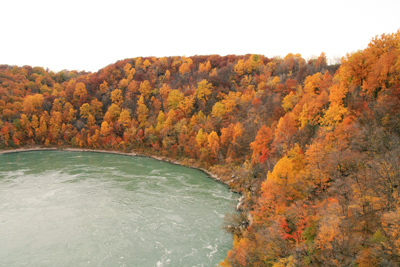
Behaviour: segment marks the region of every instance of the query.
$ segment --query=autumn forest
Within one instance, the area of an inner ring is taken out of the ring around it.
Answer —
[[[63,70],[57,73],[41,67],[0,65],[0,150],[37,146],[65,148],[82,148],[131,152],[179,160],[182,164],[207,169],[243,196],[240,214],[227,214],[223,227],[234,234],[234,245],[220,266],[398,266],[400,259],[400,32],[374,37],[366,48],[343,57],[340,64],[328,65],[325,54],[306,60],[299,54],[270,58],[254,54],[248,55],[132,58],[119,61],[93,73]]]

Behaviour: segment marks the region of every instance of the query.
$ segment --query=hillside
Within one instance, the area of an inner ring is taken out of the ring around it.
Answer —
[[[396,266],[400,260],[400,32],[373,38],[365,49],[346,55],[340,65],[328,65],[324,54],[307,61],[298,54],[289,54],[283,58],[267,58],[261,55],[137,58],[121,60],[94,73],[71,71],[54,72],[38,67],[0,65],[0,150],[39,145],[47,147],[69,147],[140,152],[146,154],[177,159],[210,170],[244,196],[241,216],[227,214],[225,227],[235,235],[235,241],[222,266]]]

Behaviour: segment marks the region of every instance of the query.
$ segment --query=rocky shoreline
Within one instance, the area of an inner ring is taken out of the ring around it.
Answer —
[[[57,148],[48,148],[36,147],[33,147],[29,148],[22,148],[7,150],[0,150],[0,155],[3,154],[19,153],[22,152],[38,151],[53,150],[60,150]]]

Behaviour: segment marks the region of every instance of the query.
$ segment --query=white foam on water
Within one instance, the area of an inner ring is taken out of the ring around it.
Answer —
[[[76,158],[72,152],[43,152],[37,154],[31,153],[26,160],[23,153],[16,155],[18,159],[14,164],[0,164],[0,266],[18,266],[24,264],[30,266],[205,266],[214,266],[225,257],[232,244],[232,238],[221,230],[223,215],[236,203],[224,186],[209,179],[202,173],[174,165],[141,159],[94,153],[82,153]],[[30,159],[36,165],[32,168],[28,167]]]

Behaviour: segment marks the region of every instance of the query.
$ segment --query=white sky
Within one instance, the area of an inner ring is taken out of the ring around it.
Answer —
[[[325,52],[328,58],[340,57],[350,52],[365,48],[374,36],[397,31],[400,27],[400,0],[394,0],[356,0],[295,0],[291,1],[267,0],[262,1],[248,0],[237,1],[207,0],[122,1],[116,0],[103,1],[81,0],[57,1],[32,0],[22,1],[2,0],[0,7],[0,64],[41,66],[56,71],[64,69],[95,71],[119,60],[141,56],[184,56],[217,54],[221,55],[234,54],[262,54],[269,57],[284,56],[289,53],[300,53],[305,59]]]

